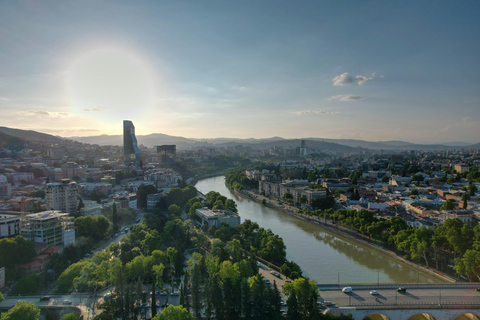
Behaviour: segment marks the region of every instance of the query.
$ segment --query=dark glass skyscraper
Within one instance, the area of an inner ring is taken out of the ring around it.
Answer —
[[[140,153],[138,148],[137,141],[135,134],[135,128],[132,122],[133,121],[125,120],[123,122],[124,135],[123,133],[124,143],[124,162],[126,166],[132,163],[132,162],[138,166],[140,166]]]

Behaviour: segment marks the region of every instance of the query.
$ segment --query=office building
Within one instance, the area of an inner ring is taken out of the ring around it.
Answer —
[[[125,165],[135,164],[136,166],[140,167],[140,153],[138,148],[137,141],[135,134],[135,128],[132,122],[128,120],[124,120],[123,124],[124,134],[123,136],[124,140],[124,161]]]
[[[174,161],[176,156],[176,145],[162,145],[156,147],[157,151],[157,155],[159,156],[161,164],[162,163],[170,163]]]

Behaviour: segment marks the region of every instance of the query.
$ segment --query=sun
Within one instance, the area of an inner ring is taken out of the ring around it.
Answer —
[[[68,80],[69,94],[73,108],[78,112],[93,111],[108,112],[109,116],[115,119],[124,119],[131,118],[148,111],[156,97],[156,86],[154,72],[140,55],[124,48],[103,48],[89,51],[83,54],[79,55],[75,59],[68,72]]]

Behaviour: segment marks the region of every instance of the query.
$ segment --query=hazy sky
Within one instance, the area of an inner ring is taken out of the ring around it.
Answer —
[[[133,120],[137,134],[162,133],[187,137],[206,138],[218,137],[259,138],[278,136],[289,138],[348,138],[370,140],[403,140],[422,143],[461,141],[480,142],[480,1],[278,1],[218,1],[0,1],[0,126],[28,129],[65,136],[111,134],[122,134],[122,119]]]

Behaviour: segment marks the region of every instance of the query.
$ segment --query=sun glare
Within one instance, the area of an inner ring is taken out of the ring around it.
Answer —
[[[108,111],[109,118],[128,118],[132,118],[143,111],[147,111],[155,100],[155,78],[147,64],[140,56],[121,48],[109,48],[90,51],[76,58],[69,71],[69,89],[72,106],[79,112],[90,111]]]

